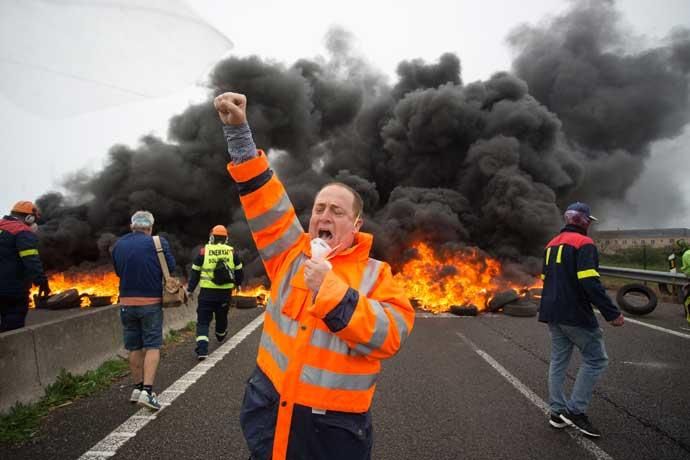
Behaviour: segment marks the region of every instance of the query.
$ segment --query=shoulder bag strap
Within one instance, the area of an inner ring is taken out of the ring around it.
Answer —
[[[167,263],[164,255],[159,236],[153,236],[153,239],[157,254],[162,270],[165,281],[166,280],[170,279],[170,275]]]

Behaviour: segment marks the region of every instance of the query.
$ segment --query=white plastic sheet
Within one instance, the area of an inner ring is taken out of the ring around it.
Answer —
[[[202,78],[211,66],[232,48],[230,40],[207,23],[181,0],[42,0],[1,0],[0,5],[0,91],[14,103],[35,114],[49,118],[61,118],[122,104],[169,95],[190,85]]]

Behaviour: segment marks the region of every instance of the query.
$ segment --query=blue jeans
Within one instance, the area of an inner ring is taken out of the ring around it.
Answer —
[[[551,358],[548,379],[550,409],[552,413],[568,411],[574,414],[581,414],[586,412],[591,399],[594,385],[608,365],[608,359],[603,340],[602,330],[598,328],[591,329],[552,323],[548,323],[552,340]],[[580,351],[582,358],[582,364],[578,372],[569,401],[565,398],[564,388],[566,373],[574,346]]]
[[[138,306],[130,306],[122,305],[120,309],[120,316],[123,329],[124,346],[127,351],[136,351],[143,348],[148,349],[160,349],[163,342],[162,325],[163,327],[163,319],[162,304],[157,304]]]

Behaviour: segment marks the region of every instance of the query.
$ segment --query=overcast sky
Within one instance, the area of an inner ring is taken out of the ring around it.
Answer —
[[[110,147],[118,142],[135,146],[141,136],[152,133],[165,138],[169,116],[181,112],[189,103],[205,99],[204,77],[209,65],[228,52],[241,56],[254,54],[289,64],[302,57],[312,58],[324,53],[323,38],[330,27],[337,24],[352,32],[361,55],[394,82],[396,64],[402,60],[420,58],[434,62],[443,52],[454,52],[461,58],[463,82],[485,79],[498,70],[510,70],[511,55],[505,39],[510,30],[522,23],[536,23],[569,7],[567,1],[524,0],[520,2],[491,0],[443,1],[370,1],[326,2],[253,0],[249,1],[197,0],[187,3],[172,3],[180,14],[194,13],[211,25],[208,30],[165,30],[166,22],[147,25],[144,31],[128,29],[113,34],[113,23],[89,21],[88,39],[78,38],[84,49],[77,46],[65,51],[49,45],[50,56],[63,64],[61,71],[68,76],[84,62],[106,66],[116,65],[125,89],[142,82],[159,82],[159,92],[138,85],[131,98],[113,99],[93,105],[76,103],[70,108],[56,91],[24,76],[15,56],[8,59],[8,51],[26,43],[51,44],[51,37],[75,36],[80,22],[35,18],[44,31],[43,20],[51,24],[51,31],[37,41],[30,28],[18,28],[9,36],[0,32],[0,67],[6,77],[0,77],[0,122],[3,138],[0,148],[3,176],[0,192],[0,211],[4,212],[18,199],[33,199],[50,190],[56,190],[67,175],[100,169]],[[687,180],[690,128],[677,139],[656,144],[646,172],[628,194],[627,205],[612,204],[603,211],[608,217],[605,227],[690,226],[690,184]],[[676,25],[690,27],[690,2],[686,0],[665,0],[653,9],[649,0],[623,0],[616,3],[635,38],[633,46],[643,46],[661,39]],[[189,37],[204,42],[194,64],[169,59],[148,47],[160,46],[160,39],[171,44],[170,48],[177,51],[193,42]],[[659,178],[676,183],[683,196],[659,196],[653,186]],[[135,0],[121,3],[150,6],[172,5],[168,2]],[[119,55],[140,57],[123,69]],[[84,8],[65,1],[67,6],[50,3],[50,8]],[[109,51],[94,53],[93,42]],[[113,68],[104,68],[104,74],[115,75]],[[27,60],[41,55],[27,51]],[[128,18],[121,10],[112,16]],[[148,38],[137,41],[137,32]],[[27,2],[37,4],[39,14],[43,2]],[[48,94],[38,93],[39,86]]]

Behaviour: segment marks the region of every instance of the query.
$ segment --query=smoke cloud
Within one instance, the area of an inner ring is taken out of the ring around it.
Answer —
[[[169,142],[146,136],[138,147],[113,146],[106,167],[91,177],[78,177],[67,184],[67,197],[52,193],[38,199],[47,222],[40,231],[47,266],[60,270],[86,261],[107,260],[107,248],[116,236],[128,231],[129,216],[137,209],[149,209],[156,217],[155,229],[170,239],[178,261],[186,265],[213,225],[228,224],[233,242],[252,277],[261,276],[261,267],[233,184],[225,169],[228,159],[220,122],[211,102],[215,95],[230,90],[248,95],[248,116],[257,146],[267,151],[273,167],[284,182],[302,223],[306,225],[315,193],[323,184],[337,179],[360,191],[365,203],[364,229],[375,234],[374,254],[399,266],[410,254],[410,243],[421,240],[440,248],[476,247],[507,262],[511,272],[538,271],[542,245],[560,228],[562,206],[572,199],[598,201],[620,199],[640,175],[649,156],[650,142],[679,135],[688,121],[688,74],[690,70],[690,32],[675,29],[664,45],[631,53],[621,51],[626,37],[620,32],[618,16],[611,2],[581,2],[564,15],[539,26],[521,26],[510,35],[509,42],[515,50],[514,73],[498,72],[486,81],[463,83],[459,57],[445,53],[434,64],[415,59],[399,63],[397,83],[391,85],[351,50],[349,33],[335,28],[326,36],[327,58],[302,59],[290,65],[252,57],[231,57],[218,63],[210,75],[210,99],[187,109],[170,121]]]

